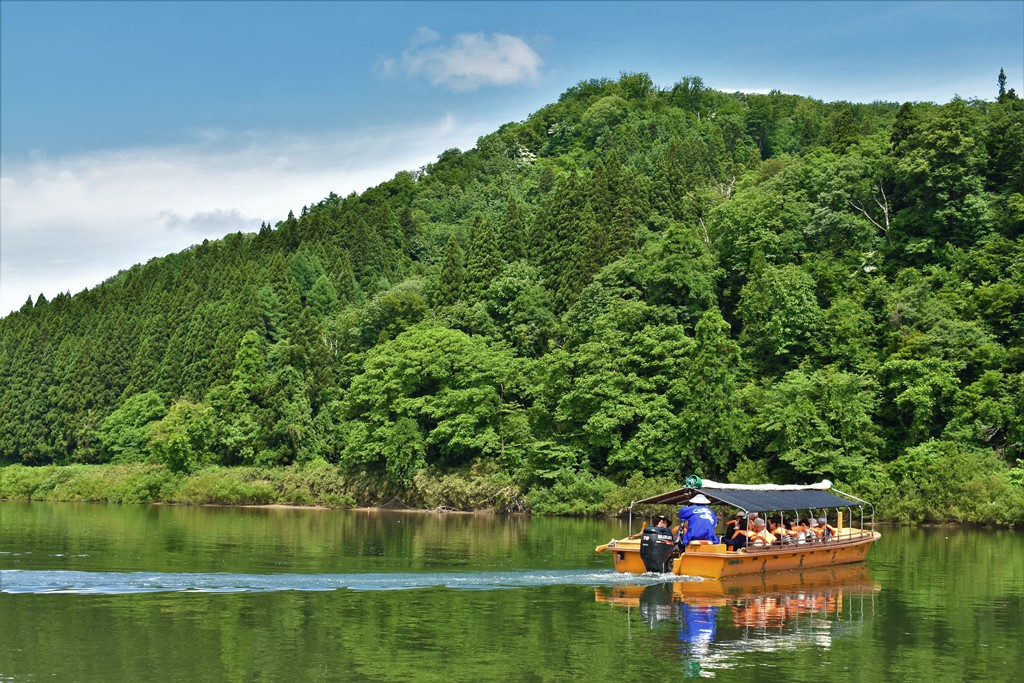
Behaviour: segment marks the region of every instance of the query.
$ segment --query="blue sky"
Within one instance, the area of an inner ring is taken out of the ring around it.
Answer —
[[[642,70],[665,88],[687,75],[698,75],[712,89],[765,92],[776,89],[829,101],[949,101],[955,95],[993,100],[998,70],[1005,68],[1009,86],[1024,94],[1024,0],[996,2],[310,2],[0,2],[0,316],[20,306],[28,296],[75,293],[135,264],[238,230],[249,231],[335,192],[344,196],[431,161],[445,148],[466,148],[504,122],[522,120],[580,80]]]

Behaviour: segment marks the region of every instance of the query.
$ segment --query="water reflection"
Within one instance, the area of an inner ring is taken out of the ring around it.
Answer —
[[[831,648],[834,639],[858,630],[875,616],[875,595],[881,588],[871,577],[865,564],[841,567],[741,577],[726,580],[686,581],[649,585],[602,586],[595,588],[595,600],[626,610],[631,629],[638,619],[647,629],[673,629],[674,650],[680,657],[684,673],[690,676],[714,677],[718,671],[732,668],[744,659],[762,654],[806,648]]]
[[[525,515],[453,514],[390,510],[312,510],[281,508],[236,508],[25,503],[1,501],[0,512],[0,569],[142,572],[319,573],[550,569],[578,569],[582,558],[591,566],[605,569],[605,563],[591,551],[596,540],[607,537],[609,525],[596,520],[535,519]]]

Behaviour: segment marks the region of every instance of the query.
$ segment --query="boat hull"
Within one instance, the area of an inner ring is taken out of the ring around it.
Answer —
[[[787,571],[848,564],[864,561],[870,546],[881,537],[878,532],[844,529],[836,539],[823,542],[750,548],[739,551],[729,551],[724,544],[691,544],[687,551],[673,561],[673,574],[715,579],[778,571]],[[607,549],[613,552],[614,569],[619,572],[641,574],[647,571],[640,556],[639,540],[623,539],[608,545]]]

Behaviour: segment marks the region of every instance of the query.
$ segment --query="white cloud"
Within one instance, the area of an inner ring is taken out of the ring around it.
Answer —
[[[314,136],[273,136],[250,133],[243,136],[216,135],[215,145],[199,143],[177,148],[149,148],[99,152],[75,157],[4,164],[0,187],[0,317],[20,307],[26,299],[43,293],[50,299],[64,291],[75,293],[98,284],[124,268],[236,231],[255,231],[263,220],[272,224],[334,192],[342,196],[361,191],[390,178],[399,170],[411,170],[430,162],[445,148],[473,146],[477,138],[495,127],[494,121],[463,125],[448,117],[429,125],[385,130],[362,130]]]
[[[442,44],[442,37],[431,29],[421,28],[412,39],[410,47],[401,56],[400,67],[409,76],[424,77],[434,85],[442,86],[458,92],[472,91],[482,86],[499,86],[538,82],[543,59],[520,37],[497,33],[487,36],[482,33],[457,34],[450,44]],[[391,58],[382,58],[378,63],[378,69],[385,73],[393,73],[400,64]]]
[[[375,65],[375,70],[382,75],[389,76],[395,73],[398,64],[396,59],[388,57],[380,57]]]
[[[411,40],[411,45],[415,47],[433,43],[440,42],[442,38],[441,34],[427,27],[419,27]]]
[[[160,212],[159,217],[164,219],[166,228],[170,230],[179,230],[183,232],[189,232],[199,235],[207,235],[211,233],[222,235],[239,230],[240,225],[250,224],[255,220],[243,215],[236,209],[227,210],[217,209],[210,211],[200,211],[187,216],[182,215],[170,210]]]

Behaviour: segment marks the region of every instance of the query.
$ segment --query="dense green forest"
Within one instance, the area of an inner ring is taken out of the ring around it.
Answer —
[[[725,93],[706,88],[697,76],[660,88],[644,73],[580,83],[524,121],[506,124],[467,151],[445,150],[435,162],[349,197],[330,196],[254,233],[237,233],[128,269],[80,295],[38,299],[0,321],[0,479],[28,481],[39,466],[105,464],[161,481],[140,498],[167,496],[161,486],[231,470],[264,481],[283,476],[329,477],[334,501],[522,509],[553,513],[613,512],[633,495],[675,485],[687,474],[740,482],[803,482],[824,478],[877,502],[887,519],[1024,523],[1024,100],[994,81],[994,102],[831,104],[796,95]]]

